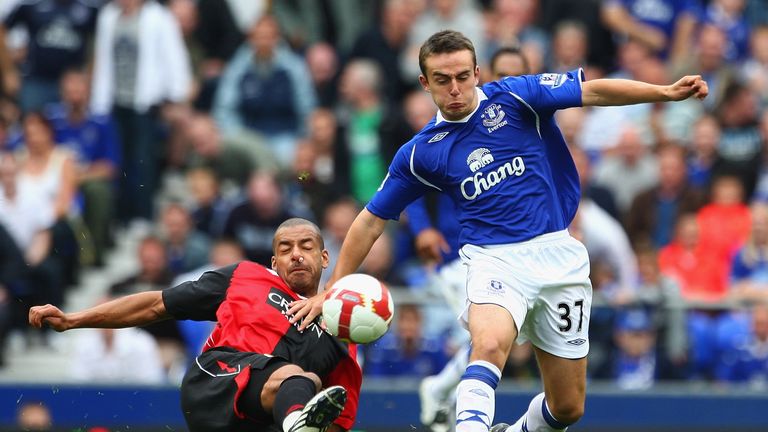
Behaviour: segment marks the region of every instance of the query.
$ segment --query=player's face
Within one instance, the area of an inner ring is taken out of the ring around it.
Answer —
[[[520,76],[528,73],[523,60],[520,55],[514,54],[503,54],[498,57],[492,66],[493,79],[498,80],[508,76]]]
[[[472,112],[478,103],[475,88],[479,81],[479,69],[474,63],[471,51],[463,50],[450,53],[436,54],[427,57],[425,61],[426,76],[420,75],[419,80],[425,91],[429,92],[444,117],[448,120],[460,120]]]
[[[322,249],[318,232],[308,225],[302,225],[283,228],[275,232],[274,249],[274,255],[272,259],[272,267],[294,292],[306,296],[314,295],[317,291],[322,271],[328,266],[328,250]]]

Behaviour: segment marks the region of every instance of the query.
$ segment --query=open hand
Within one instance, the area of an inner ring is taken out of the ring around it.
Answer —
[[[693,75],[689,76],[685,76],[673,84],[668,87],[668,96],[671,101],[678,101],[687,99],[690,97],[694,97],[700,100],[704,99],[708,94],[708,85],[702,78],[700,75]]]
[[[68,319],[66,314],[62,312],[59,308],[50,304],[48,304],[41,306],[35,306],[30,309],[28,317],[29,317],[29,324],[36,328],[41,328],[44,324],[59,332],[65,331],[70,328]]]
[[[288,311],[289,320],[292,325],[300,321],[300,324],[297,330],[302,331],[307,328],[314,319],[322,313],[322,306],[325,299],[326,292],[321,292],[310,298],[295,301],[290,304]]]

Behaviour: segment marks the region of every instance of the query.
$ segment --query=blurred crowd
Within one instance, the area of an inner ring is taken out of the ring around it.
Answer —
[[[583,199],[571,232],[585,243],[590,254],[596,305],[592,313],[590,377],[612,380],[627,389],[648,388],[661,379],[698,379],[768,388],[768,16],[768,3],[756,0],[2,0],[0,8],[0,345],[10,331],[23,328],[31,304],[62,304],[84,268],[101,268],[119,237],[139,232],[138,273],[105,289],[103,299],[167,286],[197,277],[207,269],[247,258],[269,266],[273,230],[288,216],[313,219],[323,230],[332,262],[354,217],[377,189],[396,150],[433,117],[437,108],[418,85],[418,48],[431,33],[446,28],[459,30],[474,41],[483,81],[489,79],[488,60],[499,47],[519,47],[534,73],[561,73],[583,66],[588,79],[617,76],[666,85],[685,74],[701,74],[710,86],[707,100],[559,111],[558,120],[580,173]],[[172,322],[139,329],[78,331],[77,363],[90,365],[71,374],[87,381],[176,382],[210,330],[209,323]],[[431,304],[401,304],[391,333],[364,350],[364,367],[368,376],[424,376],[437,373],[458,346],[456,322]],[[406,218],[378,241],[360,270],[420,295],[438,291],[430,285],[433,269],[418,261]],[[529,345],[514,348],[504,377],[536,378],[536,369]],[[46,335],[24,330],[29,344],[46,344]]]

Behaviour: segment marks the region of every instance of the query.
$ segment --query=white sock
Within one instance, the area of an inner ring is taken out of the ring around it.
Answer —
[[[468,365],[462,377],[457,389],[456,414],[457,412],[456,432],[488,432],[493,422],[495,407],[495,391],[501,376],[500,370],[494,365],[485,361],[474,361]]]
[[[303,411],[299,409],[294,411],[287,415],[283,422],[282,426],[282,430],[285,432],[289,431],[290,429],[298,419],[302,412]]]
[[[431,385],[431,393],[439,400],[447,400],[450,394],[454,391],[466,369],[469,361],[469,355],[470,347],[467,345],[459,350],[438,374],[434,376]]]
[[[561,423],[552,416],[546,404],[544,393],[540,393],[534,397],[529,405],[528,411],[512,426],[505,432],[559,432],[566,431],[569,425]]]

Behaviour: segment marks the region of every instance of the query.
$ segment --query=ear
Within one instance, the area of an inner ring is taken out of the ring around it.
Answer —
[[[322,267],[323,269],[327,269],[329,266],[329,252],[325,249],[323,249],[321,253],[322,257]]]
[[[428,92],[429,94],[430,90],[429,84],[427,78],[423,75],[419,75],[419,82],[421,85],[424,91]]]
[[[276,258],[277,257],[273,256],[271,258],[271,268],[274,270],[276,270],[276,265],[277,263]]]
[[[480,74],[479,65],[476,65],[475,68],[474,73],[475,81],[475,85],[476,87],[479,83],[480,82],[479,79]]]

